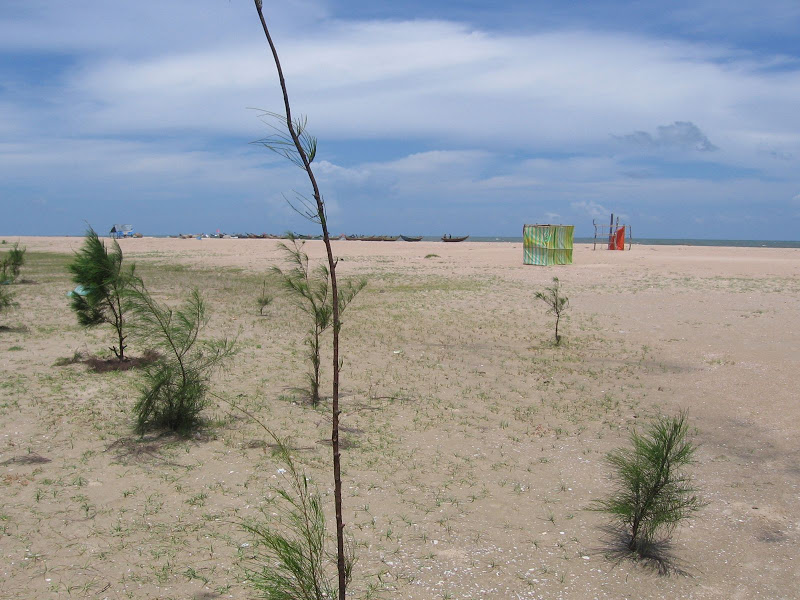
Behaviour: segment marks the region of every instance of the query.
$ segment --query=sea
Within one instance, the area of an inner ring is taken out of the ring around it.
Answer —
[[[737,247],[790,248],[800,248],[800,241],[782,240],[703,239],[683,238],[634,238],[632,241],[633,245],[673,245],[696,246]],[[467,241],[474,242],[503,242],[522,243],[522,236],[476,236],[470,235]],[[591,237],[575,237],[573,241],[577,244],[593,244],[596,240]],[[441,236],[423,236],[423,241],[440,241]],[[148,237],[170,237],[166,234],[148,234]],[[596,243],[601,244],[604,243],[598,238]]]
[[[760,240],[736,240],[714,239],[677,239],[655,238],[634,238],[632,241],[633,245],[675,245],[698,246],[741,247],[788,248],[800,248],[800,241]],[[499,236],[470,236],[467,241],[480,242],[509,242],[522,243],[522,236],[505,237]],[[574,244],[591,244],[596,240],[591,237],[574,237]],[[424,236],[423,241],[438,241],[441,237],[435,236]],[[599,238],[597,244],[603,243]]]

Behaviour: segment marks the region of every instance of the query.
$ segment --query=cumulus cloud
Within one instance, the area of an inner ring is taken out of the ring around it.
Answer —
[[[275,6],[275,32],[296,114],[309,114],[309,131],[321,139],[317,167],[327,197],[339,205],[335,224],[368,218],[396,224],[399,210],[422,225],[441,220],[514,232],[528,214],[607,216],[609,207],[639,206],[641,220],[669,211],[684,198],[700,204],[777,199],[787,207],[798,185],[795,157],[800,156],[800,112],[796,111],[800,71],[774,67],[780,57],[752,53],[717,43],[673,40],[599,27],[492,30],[447,20],[351,20],[330,17],[334,5],[324,0],[288,0]],[[268,52],[250,6],[207,0],[111,5],[100,1],[82,0],[68,6],[13,0],[14,11],[0,19],[0,49],[51,68],[44,91],[38,71],[21,60],[0,88],[0,112],[11,117],[0,123],[0,194],[23,207],[25,198],[49,196],[55,204],[111,194],[135,206],[138,198],[170,198],[197,204],[192,218],[212,218],[222,197],[231,219],[258,219],[257,212],[228,210],[238,201],[275,207],[273,214],[285,218],[281,193],[303,188],[302,172],[246,145],[265,133],[249,105],[279,111],[282,104]],[[715,181],[679,180],[675,173],[691,162],[702,162],[719,147],[714,159],[729,167]],[[645,165],[620,158],[620,146],[649,154]],[[362,140],[381,146],[381,160],[355,149]],[[163,219],[170,206],[161,200],[152,219]],[[674,159],[670,170],[653,164]],[[401,209],[380,208],[384,200]],[[296,226],[285,222],[272,230]]]
[[[571,202],[570,207],[576,212],[586,214],[591,217],[595,218],[609,215],[611,211],[598,203],[593,201],[579,201],[577,202]]]
[[[655,136],[643,131],[636,131],[630,134],[614,137],[621,141],[632,145],[650,149],[661,148],[687,150],[691,150],[699,152],[711,152],[719,150],[694,123],[687,121],[675,121],[674,123],[657,127]]]

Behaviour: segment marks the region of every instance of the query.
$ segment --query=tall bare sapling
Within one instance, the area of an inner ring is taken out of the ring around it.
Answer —
[[[277,119],[285,128],[285,132],[278,132],[269,140],[263,140],[265,146],[285,156],[305,171],[312,189],[312,200],[299,196],[298,201],[307,217],[320,225],[326,250],[331,290],[331,316],[333,325],[332,356],[333,377],[332,390],[332,417],[331,436],[333,460],[334,495],[336,524],[338,589],[336,600],[345,600],[349,577],[346,555],[342,506],[341,461],[339,435],[340,410],[339,405],[339,336],[341,327],[339,299],[336,271],[337,262],[333,254],[327,222],[325,204],[311,165],[316,155],[316,140],[307,134],[305,119],[293,119],[287,88],[278,54],[269,31],[262,9],[262,0],[254,0],[254,4],[274,61],[284,102],[285,113]]]

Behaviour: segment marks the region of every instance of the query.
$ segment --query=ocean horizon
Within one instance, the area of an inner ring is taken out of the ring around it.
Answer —
[[[800,248],[800,240],[759,240],[729,239],[683,238],[635,238],[631,241],[633,245],[665,245],[670,246],[674,245],[697,246],[724,247]],[[522,243],[522,236],[476,236],[470,235],[467,241],[474,242],[497,242]],[[29,234],[16,234],[14,235],[0,235],[0,239],[10,239],[17,236],[26,237],[82,237],[82,234],[45,235],[40,236]],[[577,244],[593,244],[596,240],[591,237],[580,237],[576,236],[573,241]],[[176,237],[172,234],[145,234],[145,237],[158,238]],[[421,241],[440,241],[441,236],[423,236]],[[598,237],[597,244],[604,244]]]

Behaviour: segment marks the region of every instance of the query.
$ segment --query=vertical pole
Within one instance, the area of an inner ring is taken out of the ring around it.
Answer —
[[[609,228],[609,238],[608,243],[609,243],[608,247],[609,249],[613,249],[613,232],[614,216],[611,212],[611,216]]]
[[[593,219],[594,233],[594,237],[593,250],[596,250],[597,236],[597,225],[595,219]]]

